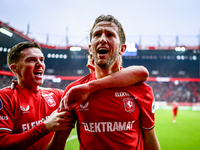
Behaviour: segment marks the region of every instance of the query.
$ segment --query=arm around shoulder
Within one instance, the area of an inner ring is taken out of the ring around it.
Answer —
[[[138,80],[135,81],[136,83],[142,81],[146,81],[148,79],[149,75],[149,73],[146,67],[142,66],[130,66],[122,70],[126,70],[129,71],[129,72],[131,75],[132,76],[138,79]]]
[[[147,80],[149,74],[147,69],[145,67],[141,66],[131,66],[126,68],[109,75],[99,79],[90,81],[90,82],[72,87],[73,88],[70,88],[64,97],[61,102],[60,108],[70,110],[75,107],[79,104],[85,101],[91,93],[104,89],[119,87],[126,87],[135,84],[139,82],[142,82]],[[72,100],[74,101],[73,107],[72,104],[70,109],[68,105],[70,105]]]
[[[95,80],[88,82],[90,89],[92,89],[91,93],[92,92],[93,92],[104,89],[116,87],[126,87],[137,83],[140,82],[146,81],[148,79],[149,73],[147,69],[143,66],[130,66],[128,67],[123,69],[119,71],[105,77],[101,78],[97,80]]]

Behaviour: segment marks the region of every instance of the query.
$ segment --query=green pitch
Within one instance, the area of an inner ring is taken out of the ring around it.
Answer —
[[[200,150],[200,111],[180,110],[178,112],[176,123],[172,123],[172,114],[171,110],[156,110],[156,124],[155,128],[158,139],[162,150]]]
[[[200,111],[180,110],[178,111],[178,115],[176,121],[176,123],[172,123],[172,115],[171,110],[156,110],[156,123],[155,128],[156,132],[161,148],[161,150],[200,150]],[[79,150],[79,145],[78,140],[76,135],[76,131],[77,130],[73,129],[67,142],[66,141],[66,146],[65,150]]]
[[[79,142],[78,141],[76,129],[74,128],[71,133],[67,141],[66,142],[65,150],[79,150]]]

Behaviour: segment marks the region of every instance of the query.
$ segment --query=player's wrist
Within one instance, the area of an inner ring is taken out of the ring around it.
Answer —
[[[45,132],[47,134],[52,131],[48,128],[48,126],[45,122],[45,121],[41,123],[40,126],[40,127],[44,133]]]
[[[48,131],[52,131],[51,130],[50,128],[47,120],[46,120],[43,122],[45,126]]]

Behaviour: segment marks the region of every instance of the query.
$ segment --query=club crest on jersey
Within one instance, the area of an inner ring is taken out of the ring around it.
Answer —
[[[135,99],[132,97],[126,97],[128,98],[124,98],[123,100],[125,111],[130,113],[134,111],[135,109]]]
[[[51,95],[47,95],[49,96],[45,96],[44,98],[47,103],[50,107],[54,107],[56,104],[55,100],[54,99]]]
[[[3,107],[2,100],[0,100],[0,111]]]

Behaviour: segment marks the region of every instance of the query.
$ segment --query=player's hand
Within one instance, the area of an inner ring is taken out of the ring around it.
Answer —
[[[92,64],[88,64],[86,65],[87,67],[88,68],[92,71],[89,72],[91,72],[95,71],[95,66]]]
[[[12,80],[11,87],[12,91],[18,83],[18,81],[16,80]]]
[[[83,84],[75,86],[69,89],[65,95],[62,99],[60,104],[60,108],[61,112],[62,110],[66,110],[70,111],[71,110],[80,104],[82,104],[89,96],[91,92],[91,91],[87,83],[85,84]]]
[[[91,74],[94,70],[95,72],[94,59],[91,54],[88,56],[88,59],[86,67],[88,67]]]
[[[48,119],[44,121],[44,125],[45,124],[47,129],[50,131],[57,131],[71,129],[74,125],[74,119],[72,115],[72,112],[66,111],[58,112],[58,110],[56,110],[47,118]]]

